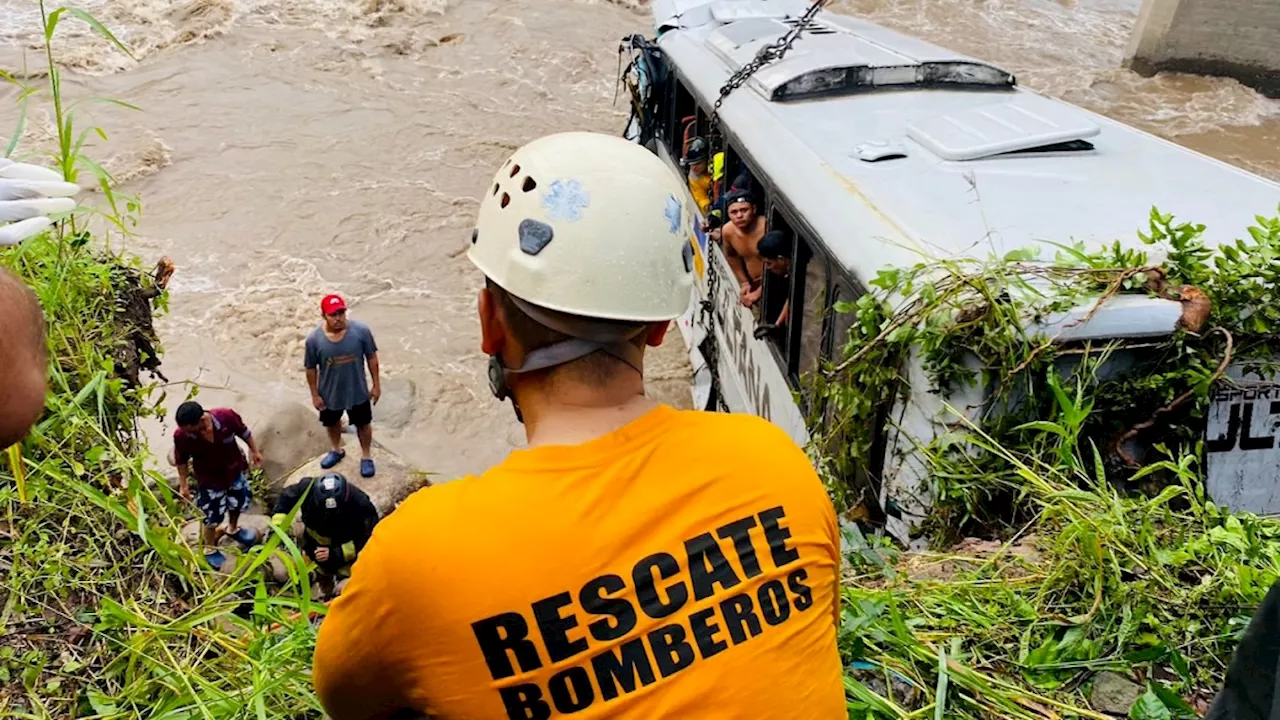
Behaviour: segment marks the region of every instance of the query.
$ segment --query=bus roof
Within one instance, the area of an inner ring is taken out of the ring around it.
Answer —
[[[819,236],[835,259],[864,283],[885,266],[912,264],[928,257],[985,256],[1038,245],[1041,241],[1082,242],[1091,249],[1115,240],[1136,247],[1152,206],[1207,227],[1206,242],[1213,246],[1242,236],[1257,214],[1272,215],[1280,205],[1280,184],[1067,103],[1018,87],[1012,75],[985,63],[857,19],[823,11],[782,60],[767,66],[725,99],[720,114],[722,125],[757,175],[764,176]],[[808,0],[655,0],[653,5],[660,46],[703,108],[710,109],[730,75],[790,28],[809,5]]]

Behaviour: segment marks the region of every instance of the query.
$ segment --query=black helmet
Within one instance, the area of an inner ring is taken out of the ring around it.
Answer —
[[[329,472],[314,480],[311,494],[313,505],[319,512],[325,515],[335,514],[348,500],[350,496],[350,486],[345,476],[337,472]]]
[[[694,137],[689,143],[683,163],[686,166],[694,163],[706,161],[708,156],[708,146],[706,141],[700,137]]]

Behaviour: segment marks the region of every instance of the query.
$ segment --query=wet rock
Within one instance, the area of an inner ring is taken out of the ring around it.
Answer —
[[[417,402],[417,384],[408,378],[396,377],[383,380],[381,397],[373,411],[374,433],[376,438],[380,428],[391,430],[402,430],[411,424]]]
[[[183,540],[189,545],[196,547],[200,542],[200,534],[201,522],[198,520],[192,520],[181,527],[180,534]]]
[[[1098,711],[1121,716],[1127,716],[1132,706],[1144,692],[1143,687],[1116,673],[1110,672],[1101,672],[1095,678],[1090,698],[1091,705]]]
[[[359,469],[360,453],[358,445],[348,440],[346,450],[348,455],[332,470],[341,473],[351,482],[368,494],[375,507],[384,516],[411,493],[430,484],[426,473],[411,467],[392,452],[380,446],[375,442],[372,455],[378,470],[373,478],[361,478]],[[304,477],[318,477],[326,472],[319,464],[324,455],[323,451],[277,483],[273,482],[268,494],[275,498],[285,487],[301,481]]]
[[[270,519],[267,515],[253,514],[242,514],[237,521],[240,528],[248,528],[256,532],[260,541],[270,533]],[[234,542],[231,538],[225,537],[222,542]]]
[[[253,513],[248,513],[240,516],[238,522],[239,527],[252,529],[256,532],[260,541],[267,536],[270,531],[270,518],[265,515]],[[181,529],[181,536],[187,543],[197,548],[201,541],[200,537],[201,521],[197,519],[185,524]],[[239,546],[237,542],[229,536],[224,535],[219,538],[218,546]],[[297,524],[298,533],[301,531],[301,525]]]
[[[287,567],[279,552],[277,552],[270,557],[264,567],[268,574],[268,579],[278,585],[283,585],[289,582],[290,578]]]
[[[286,477],[294,470],[312,458],[328,449],[329,443],[325,429],[319,422],[317,412],[311,407],[298,403],[288,403],[283,405],[270,416],[252,429],[264,458],[263,471],[269,481],[274,483]]]

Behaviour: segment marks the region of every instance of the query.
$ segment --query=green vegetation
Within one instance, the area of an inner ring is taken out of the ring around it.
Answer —
[[[1159,263],[1118,245],[1097,254],[1066,246],[1047,264],[1021,252],[994,259],[928,263],[882,272],[872,292],[840,310],[855,315],[842,362],[813,380],[809,391],[828,400],[819,445],[824,474],[841,509],[869,505],[876,430],[910,389],[903,369],[915,353],[935,388],[946,393],[980,381],[996,389],[987,413],[921,445],[937,499],[930,531],[938,553],[906,553],[879,542],[850,556],[841,634],[852,718],[1004,718],[1103,717],[1088,706],[1087,690],[1100,670],[1128,673],[1146,689],[1131,718],[1194,717],[1188,702],[1215,691],[1238,633],[1280,570],[1280,523],[1224,513],[1203,497],[1202,425],[1209,389],[1230,357],[1272,362],[1280,329],[1280,219],[1260,218],[1247,239],[1213,254],[1201,243],[1202,230],[1153,211],[1147,241],[1168,253]],[[38,292],[49,326],[50,390],[45,413],[32,433],[0,466],[0,716],[23,718],[318,718],[308,670],[314,639],[309,579],[297,547],[281,532],[242,556],[230,575],[209,572],[179,529],[194,513],[149,466],[137,423],[155,413],[154,387],[137,379],[155,360],[136,341],[144,318],[122,309],[152,302],[138,260],[109,252],[109,232],[129,232],[140,206],[116,193],[110,175],[83,153],[101,129],[76,127],[78,103],[64,100],[52,46],[59,21],[77,18],[118,45],[111,33],[82,11],[67,9],[46,16],[48,86],[17,85],[22,119],[32,99],[53,102],[58,144],[48,159],[71,181],[89,172],[105,202],[102,210],[79,210],[47,235],[0,253],[0,259]],[[1203,310],[1199,290],[1213,305],[1207,326],[1190,313],[1187,328],[1144,349],[1133,372],[1120,378],[1099,371],[1127,349],[1110,346],[1062,347],[1025,329],[1030,321],[1123,292],[1152,292]],[[291,581],[270,590],[261,571],[272,554],[283,556]],[[4,153],[16,157],[24,129],[20,121]]]
[[[109,174],[82,153],[90,137],[106,137],[97,127],[76,131],[73,112],[79,103],[65,103],[51,49],[48,92],[56,108],[59,142],[49,161],[71,181],[86,167],[96,179],[107,209],[81,209],[57,223],[53,232],[0,252],[0,262],[35,289],[46,316],[50,357],[47,407],[33,432],[0,463],[0,653],[0,716],[18,718],[270,718],[319,716],[308,669],[315,633],[308,619],[310,582],[296,546],[278,531],[261,547],[241,556],[232,575],[208,572],[198,549],[183,541],[179,529],[194,513],[147,464],[150,456],[139,435],[137,422],[158,412],[150,400],[156,387],[134,383],[140,367],[155,366],[136,336],[150,331],[130,309],[148,303],[149,279],[138,269],[138,260],[109,252],[106,232],[91,237],[87,222],[97,216],[107,230],[127,231],[138,208],[136,199],[116,197]],[[269,593],[261,570],[271,554],[283,556],[292,581]],[[74,15],[109,38],[111,34],[81,11],[57,10],[46,17],[46,41],[51,44],[59,19]],[[42,88],[21,85],[18,99],[24,112],[30,100],[42,97]],[[20,160],[21,123],[5,153]],[[161,294],[154,305],[163,312],[166,296]]]
[[[929,473],[936,505],[925,530],[940,553],[898,553],[887,547],[855,553],[846,588],[842,648],[851,666],[850,690],[857,717],[1096,717],[1085,700],[1091,681],[1099,670],[1121,671],[1149,687],[1133,718],[1195,717],[1186,699],[1212,697],[1247,619],[1280,573],[1280,522],[1222,512],[1203,496],[1203,427],[1210,389],[1231,359],[1273,364],[1279,327],[1275,259],[1280,256],[1280,219],[1259,217],[1246,238],[1213,253],[1202,243],[1203,230],[1153,210],[1144,242],[1167,253],[1162,263],[1117,244],[1095,255],[1067,245],[1045,264],[1024,251],[993,259],[927,263],[881,272],[872,292],[840,310],[855,313],[843,361],[812,380],[809,391],[833,404],[817,444],[834,497],[847,509],[868,503],[874,484],[856,469],[872,465],[876,424],[898,417],[888,409],[908,398],[908,361],[917,357],[934,389],[946,394],[978,382],[994,389],[988,403],[973,416],[948,407],[953,424],[934,438],[912,440]],[[1070,307],[1091,307],[1123,291],[1183,300],[1183,329],[1133,352],[1120,345],[1059,344],[1026,328]],[[1102,372],[1106,362],[1122,358],[1134,364],[1125,375]],[[953,547],[965,536],[987,540]]]

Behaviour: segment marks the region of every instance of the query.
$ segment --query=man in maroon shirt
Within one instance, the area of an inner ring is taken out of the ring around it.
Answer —
[[[182,404],[176,412],[177,429],[174,433],[174,459],[178,468],[179,490],[183,498],[192,499],[188,478],[188,463],[192,466],[197,484],[195,502],[203,515],[202,536],[206,561],[215,569],[221,569],[226,557],[217,549],[218,528],[226,517],[227,533],[245,546],[257,541],[256,533],[248,528],[238,529],[239,514],[249,505],[251,497],[245,473],[249,465],[235,438],[241,438],[249,447],[254,467],[259,467],[263,459],[251,433],[237,413],[229,408],[214,408],[207,411],[197,402],[189,401]]]

